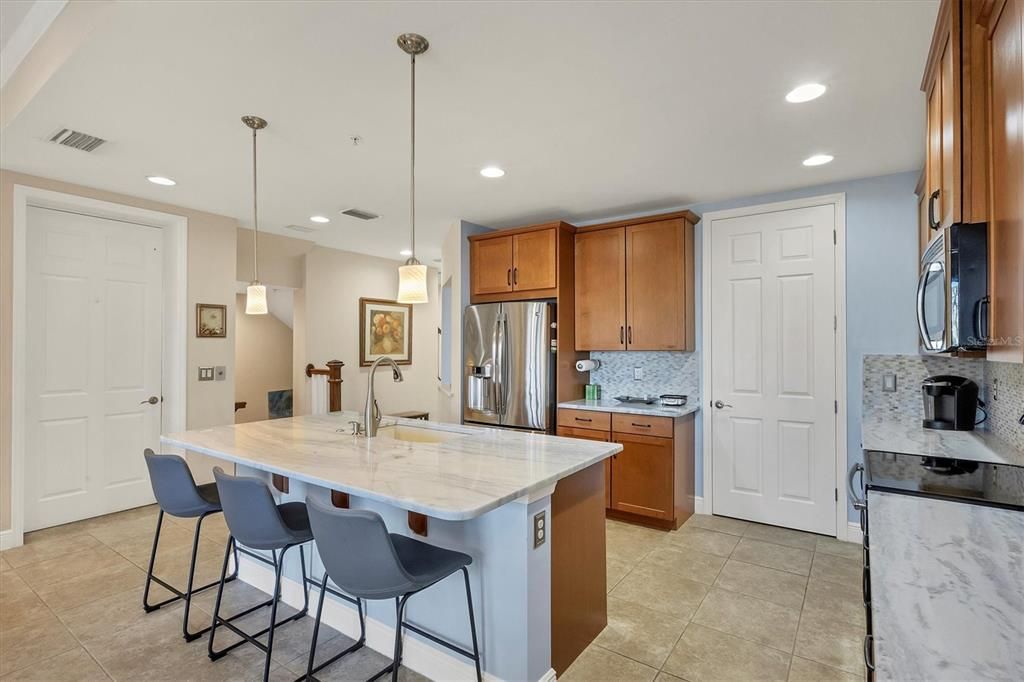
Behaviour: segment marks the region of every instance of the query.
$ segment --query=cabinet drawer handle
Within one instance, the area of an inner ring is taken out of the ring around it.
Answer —
[[[872,642],[873,638],[870,634],[865,636],[864,641],[864,659],[865,665],[868,671],[873,672],[875,671],[875,667],[873,657]]]
[[[940,222],[935,219],[934,212],[934,201],[939,198],[941,190],[937,189],[929,196],[928,203],[928,219],[929,227],[933,230],[940,228]]]
[[[652,424],[641,424],[633,422],[631,422],[631,425],[635,427],[644,428],[651,428]]]
[[[508,285],[512,285],[512,270],[511,268],[507,270],[507,283]]]
[[[620,345],[625,344],[624,327],[620,325],[620,332],[619,336],[620,342],[619,340]]]
[[[513,284],[518,284],[518,269],[517,267],[513,269]]]
[[[632,333],[631,326],[630,324],[627,328],[627,342],[631,344],[632,344]]]
[[[591,422],[594,421],[590,418],[585,418],[575,417],[573,418],[577,421],[584,422]]]

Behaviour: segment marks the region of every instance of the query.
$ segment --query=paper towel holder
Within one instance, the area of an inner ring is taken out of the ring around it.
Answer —
[[[585,360],[578,360],[575,364],[576,370],[580,372],[587,372],[596,370],[600,368],[601,364],[600,360],[595,360],[587,359]]]

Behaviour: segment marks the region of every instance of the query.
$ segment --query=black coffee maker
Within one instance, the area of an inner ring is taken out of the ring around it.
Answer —
[[[937,375],[925,379],[922,384],[922,392],[924,404],[923,428],[946,430],[969,431],[974,429],[978,402],[979,386],[968,378],[951,375]]]

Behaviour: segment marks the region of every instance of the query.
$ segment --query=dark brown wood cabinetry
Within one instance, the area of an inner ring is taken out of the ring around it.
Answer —
[[[558,436],[617,442],[623,446],[623,451],[606,461],[606,506],[608,515],[662,528],[678,528],[694,511],[694,414],[678,418],[644,416],[562,408],[558,412]]]
[[[575,260],[576,276],[576,349],[582,351],[605,350],[695,350],[693,226],[699,218],[691,212],[684,212],[585,227],[577,231]]]

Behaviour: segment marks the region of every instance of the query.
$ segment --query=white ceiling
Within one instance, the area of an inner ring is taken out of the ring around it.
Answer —
[[[923,158],[924,99],[918,88],[938,1],[913,2],[363,2],[119,2],[2,133],[0,163],[7,168],[219,213],[251,223],[250,137],[238,117],[254,112],[271,122],[260,137],[261,227],[340,248],[395,258],[407,246],[409,65],[394,38],[407,30],[427,35],[432,47],[418,62],[418,254],[424,262],[439,256],[442,235],[454,219],[501,227],[559,218],[577,221],[919,168]],[[91,155],[49,144],[43,138],[65,125],[110,140]],[[801,106],[782,99],[791,86],[817,80],[830,86],[824,98]],[[337,214],[355,206],[384,216],[366,224]],[[805,169],[800,160],[818,151],[836,155],[834,163]],[[483,180],[477,170],[488,163],[503,166],[508,174],[500,180]],[[179,185],[164,189],[144,181],[151,173],[174,177]],[[295,223],[319,228],[308,236],[281,229]],[[322,227],[307,221],[315,213],[333,220]]]

